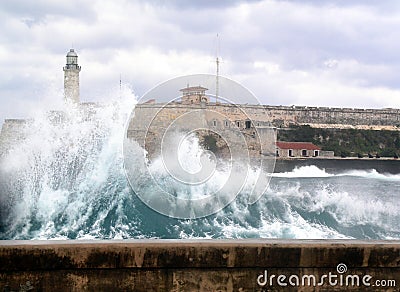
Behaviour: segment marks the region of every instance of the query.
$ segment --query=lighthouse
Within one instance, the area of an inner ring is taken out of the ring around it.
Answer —
[[[81,71],[81,67],[78,64],[78,56],[74,49],[70,49],[66,56],[66,65],[63,69],[64,73],[64,93],[65,101],[79,104],[80,100],[79,91],[79,72]]]

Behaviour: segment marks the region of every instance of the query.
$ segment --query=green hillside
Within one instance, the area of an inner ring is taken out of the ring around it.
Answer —
[[[365,156],[369,153],[374,155],[378,154],[383,157],[391,157],[400,154],[400,131],[372,130],[338,129],[332,129],[312,128],[309,126],[296,126],[294,125],[287,129],[278,129],[277,141],[307,142],[311,142],[319,146],[324,150],[329,150],[334,151],[336,156],[356,156],[359,154]]]

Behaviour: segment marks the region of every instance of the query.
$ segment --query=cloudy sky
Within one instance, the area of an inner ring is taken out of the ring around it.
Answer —
[[[43,0],[2,0],[0,4],[0,120],[10,117],[29,117],[31,107],[62,101],[63,73],[66,53],[72,45],[78,53],[81,67],[81,99],[85,101],[103,101],[118,94],[120,74],[125,87],[131,88],[136,95],[140,96],[162,81],[185,74],[206,73],[215,73],[215,59],[217,46],[222,60],[220,74],[239,82],[251,90],[265,104],[333,106],[371,108],[400,107],[400,0],[379,1],[345,0],[328,1],[314,0],[213,1],[157,0],[153,1],[107,0],[71,0],[65,1]]]

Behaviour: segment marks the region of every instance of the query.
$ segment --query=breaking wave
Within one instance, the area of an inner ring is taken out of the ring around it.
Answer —
[[[376,169],[358,170],[347,170],[340,173],[328,173],[325,169],[321,169],[314,165],[309,165],[307,166],[296,167],[293,171],[281,173],[276,173],[272,174],[273,177],[280,178],[317,178],[340,177],[346,176],[351,177],[356,177],[370,179],[383,180],[387,180],[400,181],[400,174],[379,173]]]
[[[249,195],[251,188],[244,187],[236,199],[228,206],[217,213],[200,219],[182,220],[171,218],[160,214],[147,207],[134,193],[127,182],[123,163],[122,146],[126,120],[135,102],[134,96],[130,95],[115,102],[82,112],[78,109],[70,108],[64,111],[61,121],[55,122],[48,114],[38,115],[30,123],[25,133],[26,138],[14,146],[0,162],[0,239],[110,239],[133,238],[328,238],[387,239],[400,238],[400,175],[379,174],[376,170],[348,170],[339,174],[332,174],[315,166],[308,166],[297,168],[290,172],[273,174],[269,188],[255,204],[249,204]],[[197,157],[201,148],[195,138],[185,142],[181,158],[189,170],[196,171],[197,164],[188,163],[190,157]],[[175,190],[183,196],[201,196],[206,190],[198,187]],[[158,168],[156,160],[151,166],[159,184],[168,184],[168,180]],[[225,178],[222,170],[219,174],[220,181],[211,181],[206,188],[218,188]],[[248,174],[250,183],[259,174],[255,171]]]
[[[321,169],[316,166],[312,165],[308,166],[296,167],[293,171],[281,173],[275,173],[272,175],[273,177],[286,178],[321,178],[334,176],[334,174],[327,173],[324,169]]]

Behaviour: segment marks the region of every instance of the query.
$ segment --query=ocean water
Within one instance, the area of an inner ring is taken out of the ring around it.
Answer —
[[[314,238],[400,239],[400,174],[384,174],[372,169],[357,170],[345,169],[338,173],[332,173],[313,165],[299,167],[289,172],[272,174],[270,185],[261,198],[255,204],[249,204],[249,190],[245,186],[232,203],[217,213],[203,218],[187,220],[174,219],[157,213],[142,202],[132,190],[125,176],[124,161],[122,148],[126,119],[135,103],[133,99],[117,101],[100,109],[89,120],[76,109],[70,108],[66,111],[66,122],[57,124],[51,123],[45,114],[36,116],[29,128],[25,140],[17,144],[0,162],[0,239],[108,239],[167,238],[171,239],[190,238]],[[188,158],[193,156],[193,150],[200,151],[198,143],[193,140],[182,160],[186,163],[185,168],[190,170],[199,166],[188,162]],[[195,196],[204,189],[198,187],[184,189],[185,194]],[[161,171],[160,176],[154,178],[159,184],[168,183]],[[214,181],[203,187],[208,190],[219,184]]]

